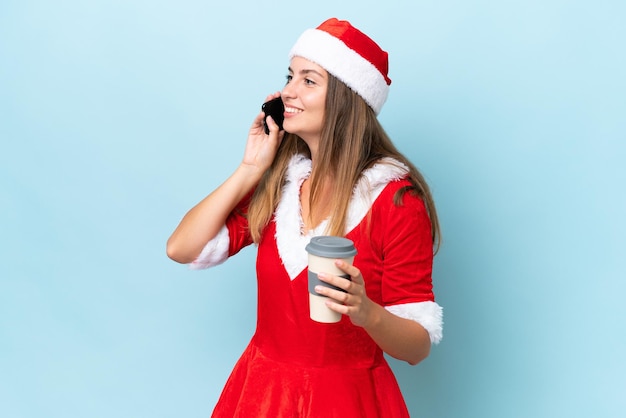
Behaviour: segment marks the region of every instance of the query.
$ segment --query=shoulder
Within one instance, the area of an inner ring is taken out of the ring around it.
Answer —
[[[403,179],[395,180],[388,183],[381,192],[372,207],[372,212],[377,212],[383,216],[403,217],[408,216],[411,218],[416,217],[420,217],[427,213],[426,206],[422,198],[413,190],[413,186],[409,180],[405,178]],[[403,219],[408,220],[408,218]]]
[[[390,182],[399,181],[406,178],[409,173],[408,167],[401,162],[391,158],[386,157],[379,160],[372,166],[363,172],[359,181],[364,187],[377,188],[389,184]]]
[[[401,163],[391,159],[391,163],[384,161],[376,170],[388,173],[387,177],[378,177],[382,180],[378,187],[380,191],[376,196],[371,207],[371,211],[374,219],[384,224],[389,223],[417,222],[422,223],[429,223],[429,218],[425,202],[422,198],[415,190],[409,178],[409,169]]]
[[[375,246],[388,258],[391,250],[398,249],[406,253],[406,246],[412,247],[412,251],[427,255],[432,255],[431,221],[425,204],[421,197],[408,187],[412,186],[409,180],[405,178],[389,182],[380,194],[372,206],[370,214],[371,236]]]
[[[359,201],[367,202],[368,206],[372,204],[380,195],[383,191],[406,179],[409,172],[408,168],[399,161],[389,158],[383,158],[362,173],[353,190],[353,199],[358,202]]]
[[[373,190],[378,190],[375,203],[387,206],[395,202],[400,204],[390,206],[404,206],[404,205],[424,207],[422,199],[411,191],[412,185],[409,179],[409,168],[401,162],[391,158],[383,158],[370,168],[364,171],[357,188]]]
[[[374,210],[380,200],[382,193],[388,193],[387,189],[393,189],[396,185],[407,184],[409,183],[405,180],[410,170],[405,165],[398,161],[390,158],[384,158],[377,161],[374,165],[363,171],[354,187],[347,215],[347,231],[350,231],[365,219]],[[381,200],[388,200],[384,198]]]

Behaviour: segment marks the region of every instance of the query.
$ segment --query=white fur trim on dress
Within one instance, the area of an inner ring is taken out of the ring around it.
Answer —
[[[355,228],[364,218],[374,202],[388,183],[405,177],[408,172],[408,168],[401,163],[390,158],[384,158],[362,174],[354,189],[347,216],[346,229],[346,233]]]
[[[319,65],[343,82],[365,100],[378,115],[388,96],[389,86],[381,72],[370,62],[358,53],[350,48],[338,38],[322,30],[314,29],[308,29],[298,39],[288,55],[290,59],[295,56],[299,56]]]
[[[304,224],[302,218],[300,200],[300,189],[303,181],[309,177],[311,172],[311,160],[301,155],[295,155],[291,160],[287,169],[286,182],[283,188],[281,199],[275,212],[276,232],[276,240],[279,254],[285,268],[291,280],[295,279],[307,266],[308,262],[305,247],[313,236],[323,235],[328,224],[328,219],[324,221],[314,229],[303,235]],[[355,228],[364,218],[375,200],[390,181],[401,179],[408,173],[407,167],[395,160],[389,158],[385,158],[364,172],[354,189],[348,210],[346,226],[346,233]]]
[[[443,329],[443,308],[435,302],[429,301],[424,302],[410,303],[387,306],[385,308],[390,312],[400,317],[415,321],[421,325],[428,333],[432,344],[438,344],[441,340],[443,336],[442,327]]]
[[[197,259],[190,263],[189,268],[193,270],[197,270],[204,269],[218,265],[227,260],[230,241],[229,233],[225,224],[222,227],[216,236],[206,244]]]
[[[307,253],[305,248],[313,234],[302,234],[304,226],[302,219],[300,203],[300,189],[303,182],[311,175],[311,160],[301,155],[294,155],[290,161],[288,167],[280,201],[275,212],[276,234],[276,241],[279,254],[285,268],[291,280],[295,279],[302,270],[308,266]]]

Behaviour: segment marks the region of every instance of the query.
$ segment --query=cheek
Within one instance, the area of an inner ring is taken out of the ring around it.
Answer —
[[[325,105],[325,101],[323,100],[316,100],[313,106],[316,114],[323,115],[324,113]]]

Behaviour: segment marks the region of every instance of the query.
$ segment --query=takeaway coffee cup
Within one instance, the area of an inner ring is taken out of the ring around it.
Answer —
[[[338,290],[343,290],[322,281],[318,277],[318,273],[322,272],[340,276],[349,279],[351,277],[334,265],[335,259],[341,259],[350,264],[353,264],[354,257],[357,253],[353,243],[350,239],[333,236],[318,236],[312,238],[306,248],[308,255],[308,283],[310,314],[310,318],[317,322],[326,323],[334,323],[340,321],[342,315],[333,311],[326,306],[325,302],[329,298],[316,293],[314,288],[318,285],[331,288]]]

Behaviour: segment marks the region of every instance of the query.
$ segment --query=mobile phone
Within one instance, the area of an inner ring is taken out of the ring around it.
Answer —
[[[265,114],[265,118],[263,120],[264,129],[266,134],[269,134],[269,128],[266,122],[267,116],[271,116],[274,121],[278,126],[280,130],[283,130],[284,112],[284,105],[282,100],[280,96],[276,98],[264,103],[262,106],[262,110]]]

